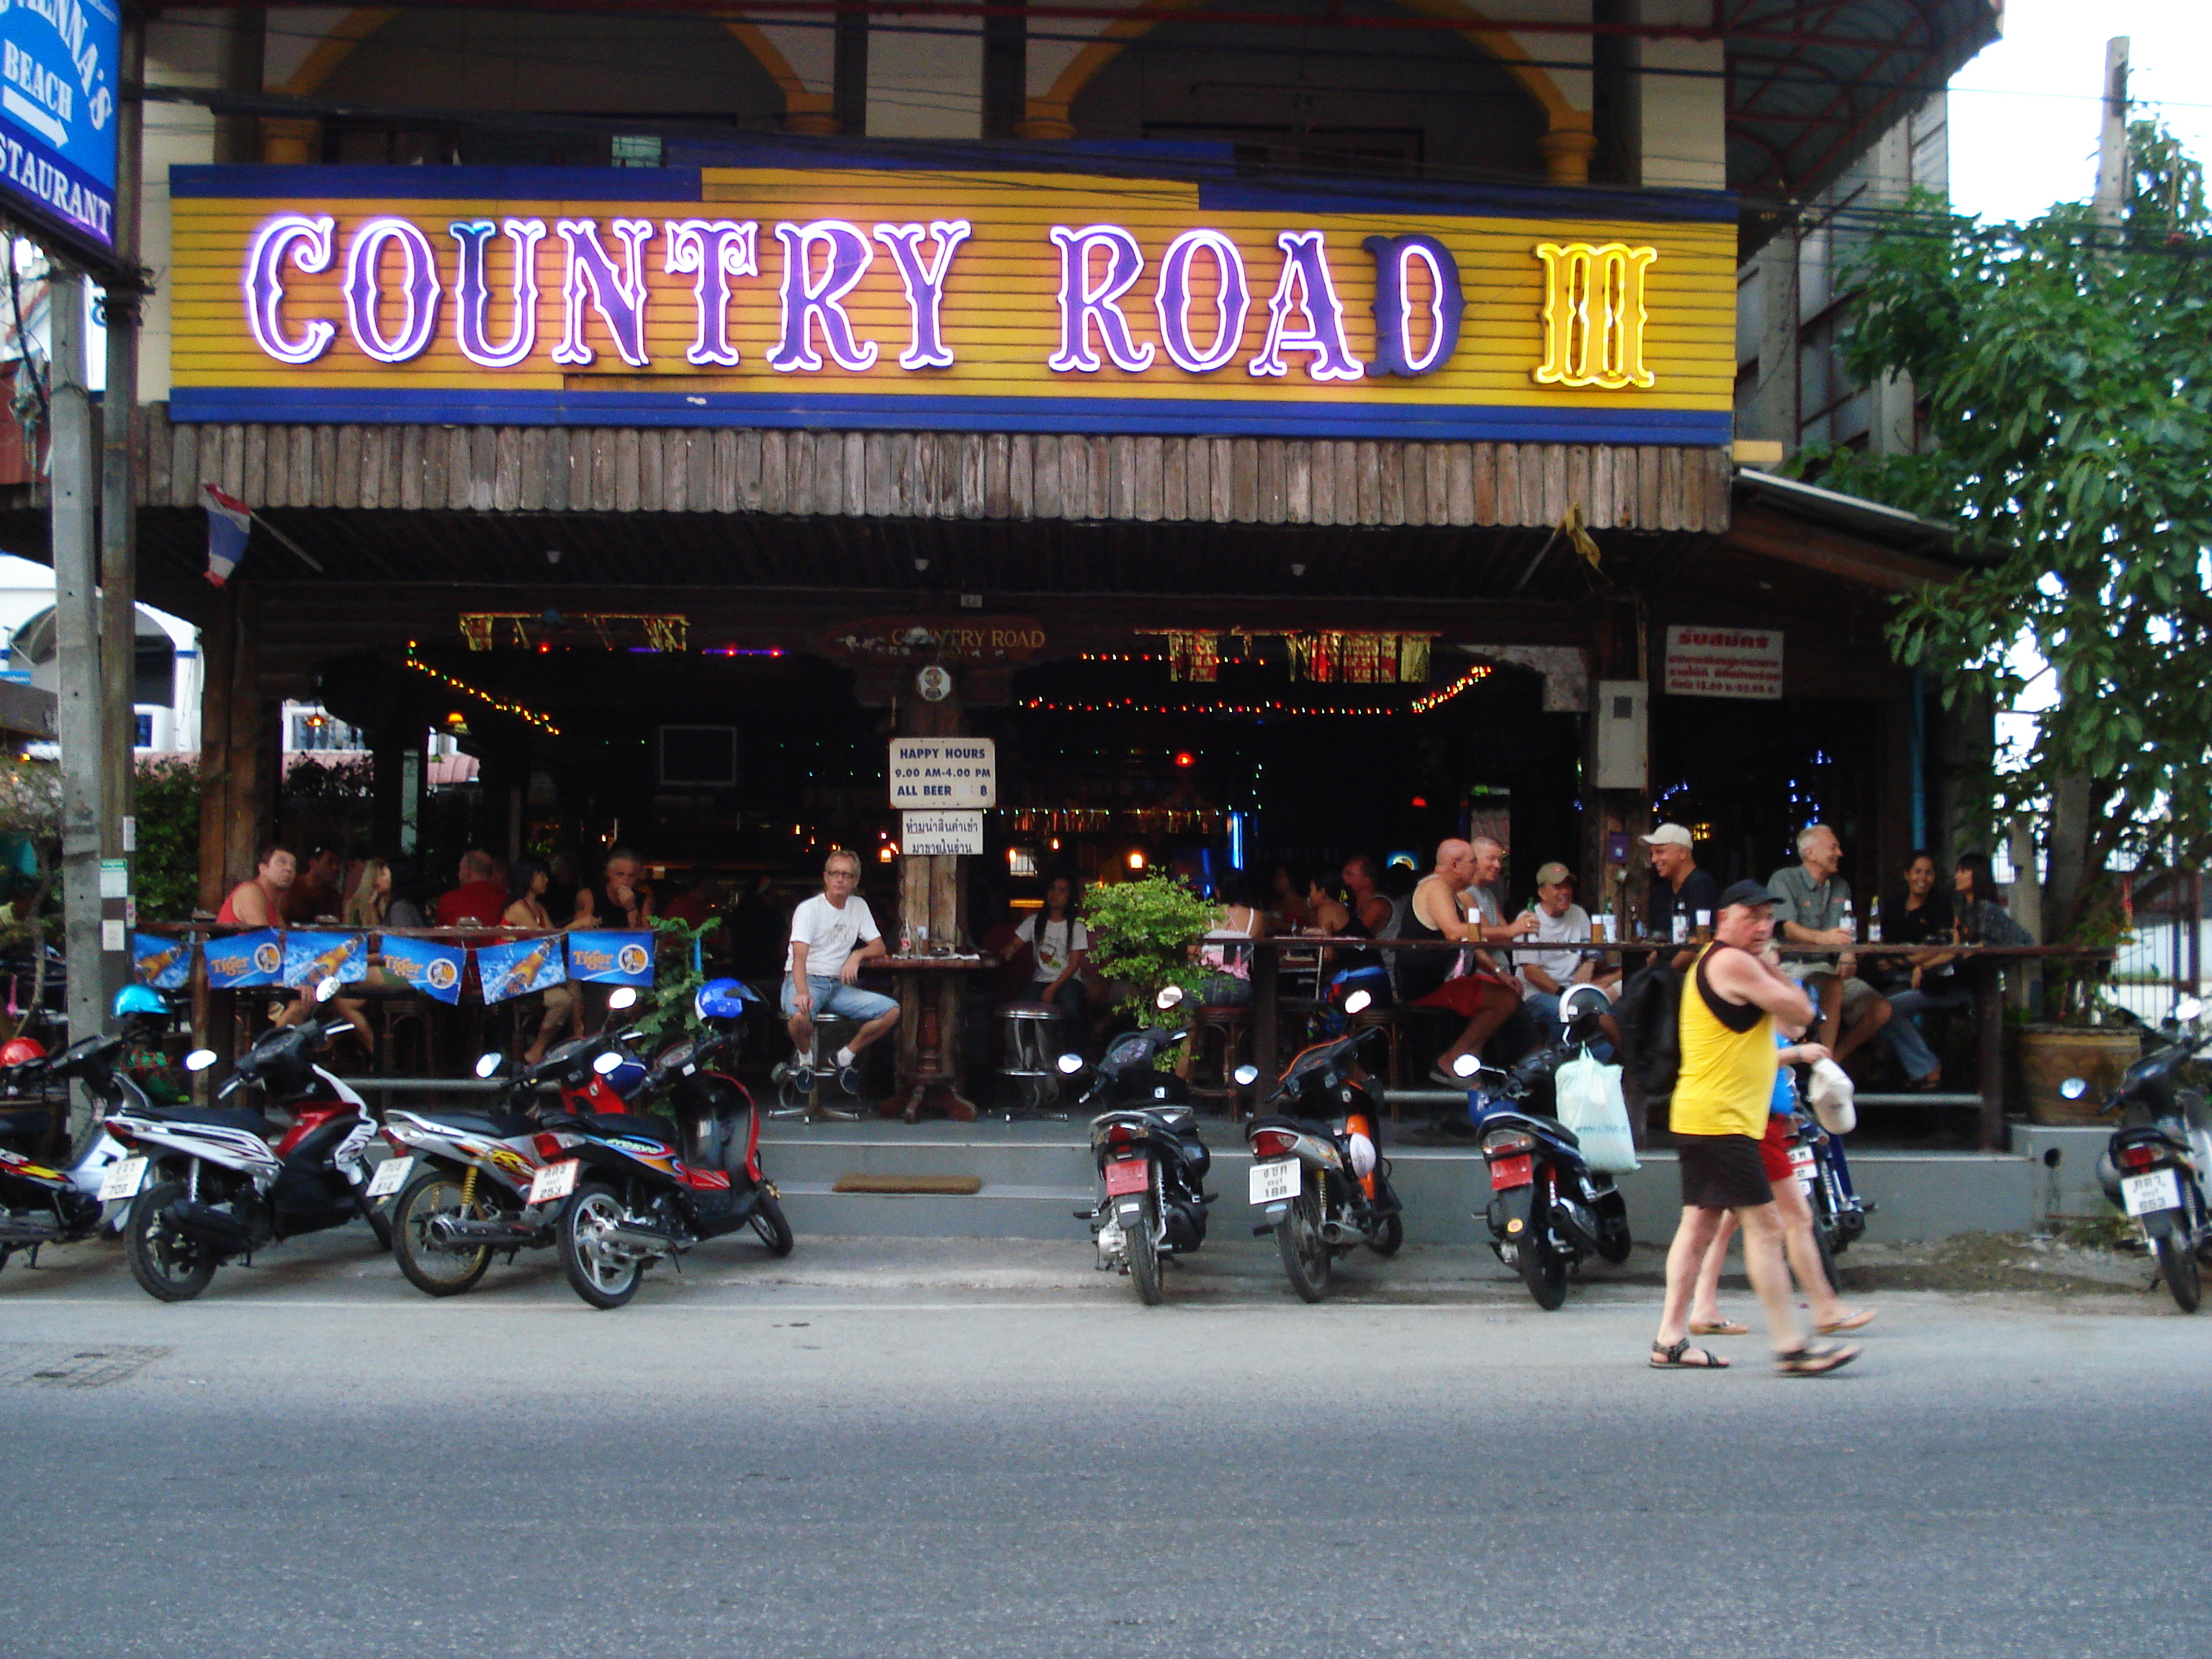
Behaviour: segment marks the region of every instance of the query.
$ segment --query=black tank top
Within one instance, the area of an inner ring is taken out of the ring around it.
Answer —
[[[1435,991],[1447,981],[1457,959],[1452,953],[1437,951],[1401,953],[1397,960],[1397,976],[1401,1001],[1412,1002]],[[1443,941],[1443,932],[1425,922],[1415,902],[1409,901],[1401,938],[1410,940]]]

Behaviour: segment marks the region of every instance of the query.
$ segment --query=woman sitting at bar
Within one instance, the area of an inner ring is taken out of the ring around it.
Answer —
[[[1890,1001],[1893,1013],[1882,1031],[1908,1081],[1917,1089],[1929,1090],[1941,1085],[1941,1064],[1912,1016],[1926,1011],[1964,1008],[1971,1005],[1971,997],[1948,966],[1956,957],[1945,947],[1955,942],[1954,912],[1948,896],[1937,890],[1937,865],[1931,853],[1916,849],[1907,860],[1902,886],[1883,899],[1880,913],[1883,943],[1917,946],[1908,956],[1863,957],[1861,970]]]
[[[515,860],[509,872],[508,902],[501,919],[506,927],[538,930],[549,933],[566,931],[553,922],[542,900],[551,881],[549,868],[542,860],[526,855]],[[550,987],[542,994],[543,1013],[534,1037],[523,1057],[526,1068],[540,1062],[550,1039],[574,1019],[579,1007],[574,988],[565,982]]]
[[[1253,1000],[1249,941],[1269,935],[1266,917],[1251,906],[1242,875],[1228,872],[1216,880],[1215,896],[1220,906],[1215,922],[1195,947],[1198,960],[1210,970],[1198,989],[1201,1006],[1249,1006]]]

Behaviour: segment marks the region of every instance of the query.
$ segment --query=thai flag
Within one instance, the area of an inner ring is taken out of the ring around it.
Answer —
[[[204,486],[209,535],[207,580],[220,587],[224,585],[245,556],[253,515],[249,507],[210,483]]]

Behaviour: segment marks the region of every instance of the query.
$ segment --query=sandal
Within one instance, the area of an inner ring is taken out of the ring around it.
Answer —
[[[1863,1309],[1847,1312],[1835,1321],[1816,1324],[1815,1328],[1820,1335],[1830,1336],[1863,1328],[1876,1317],[1876,1310]]]
[[[1778,1373],[1784,1376],[1816,1376],[1835,1371],[1858,1357],[1862,1350],[1855,1345],[1807,1345],[1774,1356]]]
[[[1650,1364],[1651,1369],[1707,1370],[1730,1369],[1730,1362],[1704,1349],[1692,1348],[1686,1338],[1670,1345],[1662,1345],[1654,1340]]]
[[[1749,1334],[1749,1327],[1723,1316],[1712,1321],[1704,1322],[1692,1321],[1688,1323],[1687,1329],[1691,1334],[1704,1336],[1742,1336]]]

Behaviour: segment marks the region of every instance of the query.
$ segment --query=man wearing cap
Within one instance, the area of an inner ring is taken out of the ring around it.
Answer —
[[[1668,823],[1640,838],[1647,846],[1654,879],[1650,884],[1648,904],[1649,926],[1652,938],[1675,939],[1674,921],[1681,921],[1680,939],[1700,941],[1709,934],[1720,897],[1720,884],[1713,876],[1698,866],[1694,860],[1692,833],[1682,824]],[[1686,971],[1696,952],[1685,949],[1672,963],[1676,971]]]
[[[1595,958],[1570,947],[1518,953],[1516,969],[1522,988],[1522,1006],[1551,1037],[1556,1038],[1562,1026],[1559,1013],[1560,999],[1570,984],[1595,982],[1609,990],[1618,972],[1599,973]],[[1575,901],[1575,878],[1564,864],[1553,860],[1537,871],[1536,928],[1528,937],[1530,943],[1565,947],[1589,943],[1592,934],[1590,918]]]
[[[1814,1375],[1835,1370],[1857,1356],[1854,1346],[1812,1344],[1797,1322],[1784,1257],[1782,1226],[1761,1152],[1778,1068],[1778,1030],[1802,1030],[1815,1018],[1814,1004],[1769,956],[1774,928],[1771,897],[1758,882],[1738,882],[1721,894],[1711,944],[1700,951],[1681,992],[1679,1017],[1680,1064],[1669,1111],[1682,1185],[1683,1213],[1668,1258],[1665,1302],[1649,1361],[1652,1369],[1723,1369],[1728,1362],[1690,1344],[1686,1327],[1697,1274],[1724,1216],[1733,1212],[1742,1232],[1747,1273],[1765,1314],[1777,1368],[1785,1375]]]

